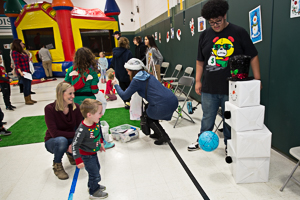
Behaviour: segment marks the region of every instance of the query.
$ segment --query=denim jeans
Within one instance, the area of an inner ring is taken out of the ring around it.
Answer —
[[[4,113],[2,111],[0,107],[0,128],[4,127],[3,126],[3,122],[2,122],[4,117]]]
[[[101,180],[100,171],[100,164],[97,156],[97,152],[96,154],[90,155],[81,155],[81,157],[84,163],[86,171],[88,172],[88,186],[90,195],[93,195],[100,187],[100,185],[98,184]]]
[[[54,162],[57,163],[61,163],[62,158],[64,154],[67,150],[70,144],[72,143],[73,139],[68,139],[64,137],[60,136],[61,137],[52,138],[48,140],[45,142],[45,146],[48,152],[54,154]]]
[[[30,95],[31,95],[31,80],[27,79],[23,77],[21,77],[21,80],[23,84],[23,89],[24,97],[26,97]]]
[[[217,113],[220,105],[222,109],[222,118],[224,121],[225,102],[228,101],[228,95],[213,94],[205,93],[202,92],[201,96],[201,100],[203,115],[201,123],[201,127],[200,134],[206,131],[213,131],[215,121]],[[223,126],[224,142],[226,146],[227,144],[227,140],[232,138],[231,137],[231,129],[229,125],[223,121]]]

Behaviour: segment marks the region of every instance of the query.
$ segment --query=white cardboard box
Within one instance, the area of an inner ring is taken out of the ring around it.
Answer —
[[[234,151],[235,151],[236,155],[237,158],[258,157],[270,157],[272,132],[270,132],[266,126],[263,126],[263,129],[259,130],[245,131],[235,131],[233,128],[231,131],[231,139]]]
[[[248,81],[229,81],[229,102],[236,106],[241,107],[256,106],[260,105],[260,84],[261,84],[259,80],[252,80]]]
[[[251,183],[264,182],[268,182],[269,172],[270,161],[270,157],[263,157],[241,158],[236,158],[234,149],[233,148],[232,142],[231,140],[227,140],[228,154],[232,157],[231,170],[231,171],[236,183]]]
[[[231,116],[230,119],[225,119],[225,121],[231,128],[236,130],[237,131],[245,131],[262,129],[264,125],[264,119],[265,107],[262,105],[249,107],[245,107],[241,108],[234,105],[227,101],[226,103],[225,101],[225,111],[230,111]]]

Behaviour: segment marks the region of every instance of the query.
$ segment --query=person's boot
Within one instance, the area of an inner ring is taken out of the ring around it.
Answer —
[[[159,139],[160,135],[159,137],[159,133],[158,135],[155,131],[152,135],[151,133],[149,137],[155,139]]]
[[[33,103],[37,103],[37,101],[31,99],[31,95],[29,95],[30,99]]]
[[[66,153],[66,154],[71,165],[76,165],[76,163],[72,155],[68,153]]]
[[[159,123],[158,120],[154,120],[148,119],[149,126],[154,132],[155,133],[159,136],[158,140],[157,140],[153,143],[157,145],[162,145],[163,143],[171,141],[170,140],[170,139],[166,132],[165,131]]]
[[[68,174],[66,173],[62,165],[62,163],[55,163],[53,160],[53,169],[54,173],[59,179],[64,180],[69,178]]]
[[[30,96],[27,96],[23,98],[25,99],[25,104],[28,105],[32,105],[35,103],[30,100]]]

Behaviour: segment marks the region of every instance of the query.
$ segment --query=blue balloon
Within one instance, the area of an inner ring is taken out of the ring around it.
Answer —
[[[200,136],[198,140],[198,142],[202,150],[209,152],[213,151],[218,147],[219,143],[219,138],[216,133],[215,133],[211,131],[204,131]]]

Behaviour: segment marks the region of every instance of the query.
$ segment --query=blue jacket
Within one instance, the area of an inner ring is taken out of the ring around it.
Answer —
[[[126,91],[122,90],[119,85],[114,85],[117,92],[122,99],[129,99],[136,91],[143,98],[147,100],[149,104],[148,103],[147,115],[151,118],[157,120],[169,120],[172,118],[173,112],[177,109],[178,105],[178,100],[176,96],[172,92],[172,91],[165,87],[153,76],[144,71],[139,71],[134,77]],[[145,97],[146,81],[149,78],[147,93],[147,97]]]
[[[118,47],[113,49],[113,57],[111,61],[111,64],[109,68],[113,68],[115,71],[115,75],[117,79],[121,82],[130,82],[130,79],[128,74],[125,68],[124,69],[124,64],[130,59],[133,57],[133,56],[130,50],[127,49],[122,47]]]

